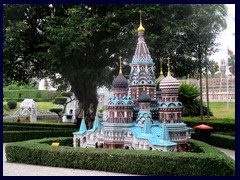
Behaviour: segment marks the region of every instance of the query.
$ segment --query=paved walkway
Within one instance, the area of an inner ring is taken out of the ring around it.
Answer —
[[[11,163],[6,161],[5,152],[5,146],[6,144],[4,142],[3,147],[3,176],[136,176],[131,174],[115,173],[102,171],[84,170],[78,169],[64,168],[50,167],[46,166],[32,165],[16,163]],[[235,151],[221,148],[216,148],[223,152],[230,157],[235,160]]]
[[[219,150],[234,160],[235,160],[235,151],[233,150],[220,148],[218,147],[214,147]]]

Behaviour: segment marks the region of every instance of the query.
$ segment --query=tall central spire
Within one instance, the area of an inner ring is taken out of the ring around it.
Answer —
[[[171,76],[170,67],[170,57],[167,58],[168,62],[168,72],[167,76]]]
[[[120,67],[119,74],[122,74],[122,65],[121,60],[122,58],[123,57],[119,56],[119,61]]]
[[[144,33],[145,30],[143,26],[142,25],[142,20],[141,15],[142,11],[141,10],[139,11],[140,15],[140,24],[138,29],[136,30],[139,32],[143,31]]]
[[[162,58],[160,58],[159,62],[160,60],[160,74],[162,75],[163,74],[162,69]]]

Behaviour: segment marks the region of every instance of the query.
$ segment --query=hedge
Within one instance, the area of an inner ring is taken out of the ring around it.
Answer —
[[[51,99],[45,98],[29,98],[32,99],[36,102],[47,102],[51,101]],[[5,99],[3,100],[8,102],[10,100],[14,100],[18,102],[20,102],[24,101],[25,98],[3,98]]]
[[[206,142],[209,144],[217,147],[221,147],[223,148],[235,150],[235,137],[226,135],[216,134],[211,134],[209,138],[209,141]],[[192,139],[199,140],[198,135],[197,135],[194,133],[192,133],[191,136]]]
[[[23,141],[31,139],[38,139],[52,137],[67,137],[71,136],[73,132],[76,132],[73,130],[34,130],[30,131],[30,130],[28,131],[3,131],[3,141],[4,143],[9,142],[14,142]]]
[[[213,145],[214,146],[225,148],[226,148],[230,149],[235,150],[235,137],[225,135],[215,134],[211,134],[209,144]]]
[[[67,129],[71,128],[70,129],[77,127],[73,124],[65,123],[38,123],[40,122],[36,123],[30,123],[26,122],[22,123],[16,122],[3,122],[3,127],[12,126],[23,126],[28,128],[29,127],[42,127],[57,128],[69,128]]]
[[[175,176],[235,176],[235,161],[225,155],[211,146],[205,143],[191,140],[191,143],[200,150],[203,152],[199,153],[190,153],[164,152],[158,151],[136,150],[109,149],[99,148],[98,149],[92,148],[75,148],[67,146],[61,146],[65,144],[71,144],[72,137],[66,138],[53,138],[20,142],[7,144],[5,149],[7,161],[10,162],[14,162],[49,166],[82,169],[87,169],[122,173],[148,175]],[[53,142],[61,142],[59,147],[49,145]]]
[[[23,99],[27,98],[34,99],[36,98],[39,99],[41,98],[48,99],[48,101],[49,101],[53,100],[56,96],[60,94],[61,93],[57,91],[41,90],[3,90],[4,99]],[[21,97],[19,97],[19,94],[21,94]]]
[[[233,119],[222,119],[220,120],[205,120],[207,121],[196,120],[190,121],[192,120],[184,120],[182,121],[188,125],[186,126],[192,127],[202,124],[206,124],[206,125],[214,127],[213,128],[213,132],[218,132],[216,131],[223,132],[229,132],[227,131],[235,132],[235,120]]]

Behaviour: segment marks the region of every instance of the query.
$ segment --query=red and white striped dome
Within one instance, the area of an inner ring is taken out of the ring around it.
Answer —
[[[171,76],[166,76],[165,78],[160,81],[160,88],[161,90],[168,89],[179,89],[180,85],[179,79],[178,81],[176,78],[175,78]]]

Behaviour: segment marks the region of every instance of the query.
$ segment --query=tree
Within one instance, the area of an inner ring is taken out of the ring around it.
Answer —
[[[136,30],[139,24],[139,16],[138,11],[143,9],[143,22],[146,30],[145,37],[147,43],[153,59],[157,60],[159,56],[165,57],[170,55],[172,60],[171,69],[175,77],[181,77],[193,73],[197,67],[196,61],[190,61],[187,56],[193,54],[200,60],[202,60],[202,54],[207,49],[213,53],[215,47],[214,40],[221,30],[222,25],[225,21],[224,16],[225,6],[220,4],[214,5],[181,5],[177,4],[135,5],[124,4],[120,5],[102,4],[78,5],[56,4],[52,6],[44,4],[38,5],[33,4],[29,5],[4,5],[4,82],[10,82],[15,80],[26,84],[33,77],[43,78],[48,77],[60,88],[65,88],[70,85],[78,100],[83,103],[83,107],[85,112],[91,102],[94,104],[94,110],[97,105],[96,87],[106,84],[110,84],[112,80],[112,70],[116,70],[118,63],[117,59],[120,54],[125,58],[125,62],[130,63],[134,52],[137,40],[137,34]],[[163,61],[163,68],[166,74],[166,61]],[[13,14],[16,9],[17,17]]]
[[[58,115],[59,119],[57,120],[60,122],[62,122],[62,118],[64,113],[66,109],[67,104],[68,104],[74,100],[76,99],[74,98],[72,98],[73,93],[71,92],[62,92],[60,95],[60,96],[55,97],[53,101],[54,104],[61,105],[64,107],[62,108],[52,108],[48,111],[54,112]]]
[[[235,76],[235,55],[230,55],[230,58],[228,58],[228,66],[231,73]]]
[[[209,63],[208,68],[211,73],[211,76],[214,77],[214,74],[219,70],[219,66],[217,62],[213,60],[210,60]]]
[[[183,106],[183,111],[182,115],[185,117],[186,116],[199,116],[200,112],[200,102],[198,98],[200,94],[199,87],[194,84],[188,84],[184,82],[180,85],[179,92],[179,101],[182,102]],[[204,106],[203,109],[203,114],[206,115],[207,115],[207,107]],[[213,115],[211,111],[210,113],[211,117]]]

